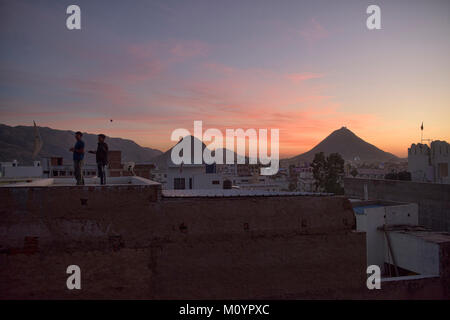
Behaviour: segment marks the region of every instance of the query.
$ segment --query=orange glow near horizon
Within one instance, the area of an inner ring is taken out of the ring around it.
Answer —
[[[61,22],[61,8],[36,2],[8,1],[2,8],[8,26],[0,30],[2,42],[0,77],[0,123],[11,125],[32,125],[34,119],[39,125],[58,129],[99,133],[133,140],[142,146],[165,151],[175,144],[170,139],[172,131],[178,128],[186,128],[192,132],[194,120],[202,120],[204,129],[280,129],[280,157],[291,157],[310,150],[333,131],[345,126],[368,143],[403,158],[410,144],[420,142],[420,125],[424,121],[424,138],[450,141],[450,43],[448,33],[450,29],[450,2],[441,2],[431,5],[429,1],[409,3],[406,7],[394,1],[383,4],[383,11],[390,14],[381,30],[368,30],[364,22],[366,12],[363,4],[355,1],[320,3],[306,0],[280,4],[275,11],[272,4],[259,3],[256,11],[254,3],[229,2],[224,8],[217,2],[170,3],[144,2],[138,7],[119,2],[104,16],[102,5],[92,2],[83,6],[91,15],[90,28],[70,33]],[[220,15],[210,15],[220,7]],[[37,25],[33,21],[46,22]]]

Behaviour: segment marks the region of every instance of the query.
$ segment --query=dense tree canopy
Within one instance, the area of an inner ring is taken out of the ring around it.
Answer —
[[[316,190],[328,192],[338,194],[343,194],[342,179],[344,172],[344,161],[339,153],[331,153],[326,157],[324,153],[320,152],[315,155],[312,165],[313,169],[313,174],[315,181]]]

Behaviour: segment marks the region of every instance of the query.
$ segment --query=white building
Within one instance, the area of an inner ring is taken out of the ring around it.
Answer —
[[[43,174],[43,169],[42,169],[40,161],[34,161],[33,166],[20,166],[17,160],[10,162],[0,162],[0,177],[5,178],[13,179],[18,178],[41,178]]]
[[[450,184],[450,180],[448,170],[450,163],[450,145],[444,141],[433,141],[430,148],[427,144],[412,144],[408,151],[408,170],[411,174],[412,181],[427,182]]]
[[[193,189],[222,189],[224,180],[222,175],[215,173],[206,173],[206,165],[202,164],[184,164],[181,166],[172,164],[168,166],[167,177],[167,182],[166,189],[174,189],[178,190]]]
[[[371,204],[354,207],[354,210],[356,218],[356,230],[366,232],[367,254],[367,265],[378,265],[384,272],[384,266],[386,251],[385,234],[378,229],[384,225],[399,224],[414,225],[418,225],[418,208],[416,204],[382,205],[384,204]]]
[[[440,273],[441,246],[446,246],[450,239],[450,234],[441,232],[434,232],[418,225],[418,204],[371,203],[371,204],[362,202],[361,205],[355,204],[354,209],[356,217],[356,231],[366,232],[367,266],[374,265],[379,266],[386,281],[390,281],[393,277],[402,276],[406,279],[408,278],[415,279],[427,277],[438,277]]]

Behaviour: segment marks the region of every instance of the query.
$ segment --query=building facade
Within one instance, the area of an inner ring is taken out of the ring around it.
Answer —
[[[430,146],[423,144],[412,144],[408,151],[408,170],[411,174],[412,181],[421,182],[426,182],[450,184],[449,170],[450,160],[449,151],[450,153],[450,145],[444,141],[433,141]]]

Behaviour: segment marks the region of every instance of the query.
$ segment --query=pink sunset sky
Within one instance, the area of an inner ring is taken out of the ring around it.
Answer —
[[[82,14],[82,30],[70,31],[65,28],[65,9],[71,1],[3,1],[1,10],[0,122],[9,125],[32,125],[33,119],[40,125],[59,129],[90,132],[131,139],[142,145],[164,151],[174,144],[169,138],[174,129],[183,128],[193,131],[193,120],[203,120],[203,128],[234,128],[278,128],[280,132],[280,153],[283,158],[307,151],[333,131],[345,126],[362,138],[386,151],[405,158],[409,144],[420,141],[420,126],[423,120],[425,137],[450,141],[450,34],[450,1],[378,1],[382,14],[382,29],[370,31],[365,25],[367,1],[344,1],[106,1],[78,1]]]

